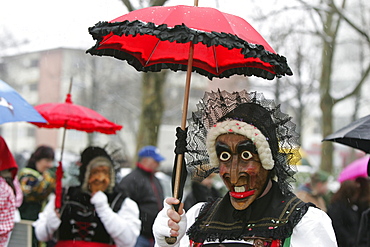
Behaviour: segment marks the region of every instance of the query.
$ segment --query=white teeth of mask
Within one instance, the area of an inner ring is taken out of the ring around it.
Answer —
[[[241,187],[234,187],[235,192],[245,192],[245,187],[243,186],[239,186]]]

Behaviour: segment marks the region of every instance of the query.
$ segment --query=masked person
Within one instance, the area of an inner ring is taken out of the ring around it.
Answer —
[[[139,209],[136,203],[128,197],[124,192],[120,193],[113,192],[115,177],[112,160],[103,148],[95,147],[89,147],[81,153],[81,162],[79,178],[81,184],[80,186],[68,188],[63,197],[62,206],[59,212],[55,210],[55,201],[50,201],[43,212],[39,215],[39,219],[33,224],[37,238],[41,241],[46,241],[56,238],[56,247],[67,246],[78,247],[83,246],[106,247],[111,246],[130,247],[134,245],[140,232],[141,222],[139,219]]]
[[[229,192],[222,197],[215,200],[196,204],[185,213],[181,206],[178,212],[170,207],[175,204],[179,204],[179,200],[174,198],[166,198],[163,209],[158,215],[153,226],[153,231],[157,246],[287,246],[314,246],[327,247],[336,246],[336,240],[330,219],[325,213],[310,203],[304,203],[293,194],[289,180],[294,174],[289,165],[299,161],[299,153],[298,136],[289,116],[281,112],[279,106],[275,106],[273,101],[265,99],[261,93],[249,93],[245,91],[231,93],[218,91],[205,94],[204,98],[198,105],[198,111],[193,113],[187,131],[187,150],[185,154],[187,165],[191,164],[188,170],[193,171],[193,179],[203,179],[213,172],[218,172]],[[166,243],[170,235],[177,238],[172,238],[174,244]]]

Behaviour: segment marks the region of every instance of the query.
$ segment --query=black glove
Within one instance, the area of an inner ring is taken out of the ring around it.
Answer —
[[[187,150],[186,146],[187,146],[186,140],[187,136],[187,128],[184,130],[181,129],[181,127],[177,127],[176,130],[176,135],[177,139],[175,142],[175,151],[174,149],[175,154],[184,154]]]
[[[174,189],[175,180],[176,176],[177,168],[177,161],[179,157],[180,154],[182,154],[181,171],[180,181],[179,185],[178,198],[181,202],[183,195],[183,191],[185,184],[187,176],[187,172],[184,154],[187,150],[186,147],[187,143],[186,142],[187,132],[187,128],[183,131],[180,127],[176,127],[176,135],[177,139],[175,142],[175,149],[174,151],[176,155],[175,156],[173,172],[172,179],[172,188]],[[178,209],[179,205],[173,205],[176,211],[178,211]]]

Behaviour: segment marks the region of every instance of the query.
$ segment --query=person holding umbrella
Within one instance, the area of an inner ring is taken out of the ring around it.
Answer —
[[[139,209],[136,203],[128,197],[126,193],[117,193],[113,191],[115,180],[115,176],[113,162],[107,152],[103,148],[90,146],[81,153],[81,162],[79,178],[81,184],[78,186],[66,188],[63,197],[61,211],[55,210],[55,203],[51,200],[46,206],[44,211],[39,215],[39,219],[33,224],[37,238],[41,241],[48,241],[55,238],[56,243],[56,247],[67,246],[81,247],[81,246],[110,247],[116,246],[123,247],[130,247],[134,245],[140,232],[141,222],[139,219]]]
[[[295,131],[295,126],[288,115],[281,112],[272,100],[265,99],[262,94],[255,92],[249,93],[245,91],[231,93],[218,91],[207,93],[203,99],[198,105],[198,111],[193,113],[187,130],[186,159],[189,170],[193,171],[193,178],[203,179],[213,172],[218,172],[229,192],[222,197],[206,203],[199,203],[195,205],[185,213],[181,204],[178,211],[171,209],[171,205],[176,205],[181,202],[176,198],[167,198],[164,203],[164,208],[158,215],[153,226],[153,231],[157,246],[207,246],[319,246],[326,247],[337,246],[335,236],[330,219],[325,213],[310,203],[304,203],[293,194],[290,182],[294,173],[289,165],[299,161],[299,154],[298,135]]]

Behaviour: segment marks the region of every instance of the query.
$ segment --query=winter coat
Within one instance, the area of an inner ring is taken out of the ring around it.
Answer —
[[[138,204],[140,212],[140,219],[142,222],[141,235],[142,235],[149,239],[153,239],[152,227],[155,218],[158,212],[163,208],[162,204],[164,199],[163,191],[159,179],[154,176],[154,173],[150,172],[144,170],[138,167],[129,174],[122,179],[117,187],[118,191],[127,190],[128,196]]]

